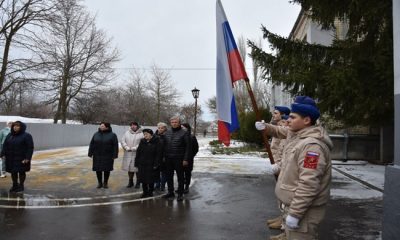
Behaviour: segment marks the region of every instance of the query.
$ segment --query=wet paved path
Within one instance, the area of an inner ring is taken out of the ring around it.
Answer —
[[[90,206],[74,208],[42,209],[0,209],[0,227],[1,239],[102,239],[227,239],[231,240],[256,239],[266,239],[271,235],[278,234],[276,230],[271,231],[265,227],[265,218],[278,215],[273,189],[274,178],[263,176],[242,176],[226,174],[196,174],[196,181],[183,202],[158,198],[103,206]],[[327,240],[334,239],[376,239],[379,235],[381,210],[380,201],[354,201],[332,200],[329,205],[327,216],[321,229],[321,239]]]
[[[68,239],[236,239],[265,239],[280,232],[265,228],[265,220],[278,214],[274,192],[275,179],[259,170],[265,163],[257,160],[257,156],[210,157],[203,148],[199,155],[190,192],[182,202],[161,199],[159,194],[151,199],[139,199],[140,189],[125,189],[127,174],[120,170],[120,160],[115,161],[115,169],[110,176],[110,189],[96,189],[96,176],[91,170],[91,160],[86,157],[87,147],[38,152],[33,162],[32,172],[28,173],[26,187],[24,194],[8,194],[11,178],[0,179],[0,239],[55,239],[59,240]],[[327,240],[336,239],[379,239],[379,233],[381,229],[382,201],[380,192],[372,194],[373,198],[359,199],[346,198],[346,191],[360,188],[358,183],[341,175],[334,174],[332,187],[337,197],[330,201],[326,218],[321,227],[321,239]],[[362,192],[370,192],[375,190],[361,187]]]

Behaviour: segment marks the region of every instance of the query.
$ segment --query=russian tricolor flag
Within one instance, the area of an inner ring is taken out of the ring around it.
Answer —
[[[238,119],[233,92],[233,83],[238,80],[247,79],[247,75],[236,44],[230,27],[220,0],[217,0],[216,8],[217,48],[217,63],[216,86],[217,96],[216,100],[218,119],[218,139],[228,147],[230,143],[230,134],[234,131],[239,128],[239,124]]]

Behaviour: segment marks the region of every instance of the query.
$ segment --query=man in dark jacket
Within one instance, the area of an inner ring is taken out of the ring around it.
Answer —
[[[191,148],[189,134],[186,130],[182,129],[180,119],[179,117],[172,117],[170,120],[171,129],[168,130],[165,134],[165,157],[167,173],[167,177],[168,193],[162,197],[165,198],[171,198],[175,197],[174,192],[174,184],[173,179],[174,175],[174,171],[176,171],[178,182],[178,196],[177,201],[183,201],[184,181],[184,176],[183,167],[189,165],[190,151]]]

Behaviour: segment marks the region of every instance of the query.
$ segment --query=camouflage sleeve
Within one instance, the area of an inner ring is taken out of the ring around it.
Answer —
[[[290,202],[289,214],[300,219],[302,218],[307,210],[311,205],[321,191],[321,182],[323,177],[326,173],[327,165],[327,160],[324,154],[323,150],[321,146],[317,144],[309,144],[304,147],[303,151],[299,155],[297,161],[299,169],[299,174],[298,185],[294,193],[294,196],[291,203]]]
[[[278,156],[279,148],[281,140],[281,139],[274,137],[271,142],[270,148],[271,146],[271,151],[273,155],[275,162],[277,162],[277,159],[281,158]]]
[[[286,128],[280,126],[276,126],[271,124],[266,124],[268,123],[265,124],[267,133],[270,136],[281,139],[286,139],[289,130]]]

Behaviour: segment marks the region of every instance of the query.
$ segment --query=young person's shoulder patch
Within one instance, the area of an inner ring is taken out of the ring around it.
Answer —
[[[316,152],[310,151],[309,150],[306,154],[303,165],[304,168],[315,169],[317,168],[318,163],[320,154]]]

